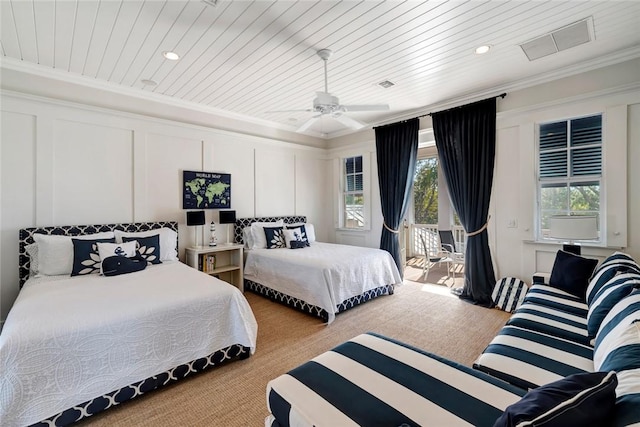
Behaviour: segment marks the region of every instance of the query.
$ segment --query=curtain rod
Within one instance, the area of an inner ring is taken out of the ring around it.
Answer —
[[[506,97],[507,93],[506,92],[493,97],[486,98],[482,100],[472,102],[471,104],[478,102],[481,102],[490,99],[499,97],[503,99]],[[448,109],[442,110],[441,112],[463,107],[469,104],[465,104],[465,105],[458,106],[456,107],[452,107]],[[433,112],[430,112],[430,113],[419,116],[417,117],[420,118],[428,116],[432,116]]]
[[[399,123],[403,123],[416,118],[418,119],[423,117],[430,116],[435,113],[430,112],[430,113],[425,114],[417,116],[411,119],[407,119],[401,120],[397,122],[387,124],[376,126],[375,125],[372,129],[380,128],[383,127]],[[489,99],[495,98],[499,97],[503,99],[507,96],[507,92],[500,94],[495,96],[472,102],[471,104]],[[446,111],[458,108],[465,107],[463,106],[468,105],[470,104],[466,104],[462,105],[443,110],[441,111]]]

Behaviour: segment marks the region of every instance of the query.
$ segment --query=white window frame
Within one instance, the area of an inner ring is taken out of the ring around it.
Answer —
[[[369,231],[371,228],[371,198],[370,194],[371,188],[371,180],[370,153],[352,153],[346,154],[337,159],[335,172],[338,176],[338,229],[345,231]],[[362,156],[363,200],[363,227],[347,227],[346,222],[345,210],[346,180],[344,166],[346,159]]]
[[[556,242],[559,240],[543,236],[542,223],[542,209],[541,192],[543,184],[560,184],[565,185],[570,189],[572,183],[594,182],[598,182],[599,186],[599,203],[598,220],[599,238],[595,240],[582,241],[590,246],[604,246],[606,243],[606,215],[607,211],[606,196],[606,188],[607,188],[605,176],[606,164],[605,152],[606,142],[606,136],[605,127],[606,117],[604,112],[595,112],[595,113],[544,121],[536,124],[535,150],[536,156],[536,164],[535,168],[536,174],[536,203],[535,220],[536,240],[543,242]],[[571,159],[570,152],[576,148],[571,148],[570,139],[571,128],[570,123],[573,120],[596,115],[601,115],[601,125],[602,133],[600,145],[601,153],[601,171],[600,175],[585,175],[570,177],[544,178],[540,177],[540,127],[546,124],[564,122],[568,123],[567,128],[567,146],[563,149],[558,149],[559,152],[563,150],[568,153],[567,166],[567,170],[571,171]],[[566,215],[571,214],[567,208],[567,211],[560,213]],[[567,197],[570,197],[570,191],[568,191]],[[578,240],[575,242],[583,242]]]

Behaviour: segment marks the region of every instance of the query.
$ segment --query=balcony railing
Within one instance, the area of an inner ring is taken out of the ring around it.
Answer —
[[[411,224],[407,243],[410,250],[408,251],[408,256],[424,255],[424,251],[419,236],[422,234],[425,238],[425,242],[429,249],[429,253],[437,253],[440,248],[440,241],[438,233],[438,226],[433,224]],[[466,241],[464,230],[462,226],[453,226],[452,229],[457,251],[464,253]]]

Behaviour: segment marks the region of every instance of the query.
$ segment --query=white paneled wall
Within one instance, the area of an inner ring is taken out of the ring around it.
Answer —
[[[325,151],[258,137],[63,102],[14,94],[3,94],[0,160],[1,233],[0,248],[0,317],[4,320],[18,293],[18,229],[33,226],[171,220],[179,222],[181,257],[185,247],[194,244],[194,231],[185,225],[185,212],[182,208],[182,170],[201,170],[231,174],[232,190],[232,207],[239,217],[282,215],[306,215],[318,225],[318,236],[327,235],[322,226],[330,224],[326,186],[329,176]],[[207,222],[218,221],[218,211],[206,211]]]
[[[295,158],[293,154],[283,151],[269,151],[260,149],[255,151],[256,198],[256,216],[278,216],[295,211]]]
[[[130,221],[133,217],[133,131],[129,129],[63,120],[55,120],[53,138],[47,141],[52,144],[50,162],[52,193],[53,197],[52,216],[54,224],[108,223]]]

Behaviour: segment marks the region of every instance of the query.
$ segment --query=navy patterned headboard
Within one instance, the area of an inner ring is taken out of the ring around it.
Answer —
[[[234,239],[235,243],[244,244],[243,238],[243,234],[242,230],[246,227],[250,225],[255,222],[274,222],[282,219],[285,224],[306,223],[306,216],[286,216],[284,217],[265,217],[245,218],[241,218],[237,219],[235,224],[234,231]]]
[[[33,235],[35,233],[54,235],[74,236],[118,230],[133,232],[146,231],[166,227],[178,232],[178,224],[174,221],[165,221],[163,222],[146,222],[132,223],[89,225],[54,226],[46,227],[36,227],[21,229],[19,231],[19,286],[22,287],[28,277],[30,260],[26,252],[25,247],[34,242]]]

